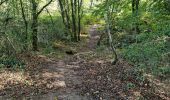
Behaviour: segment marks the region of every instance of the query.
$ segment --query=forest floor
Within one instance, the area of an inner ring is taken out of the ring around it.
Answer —
[[[133,66],[127,62],[120,58],[116,65],[111,65],[111,53],[107,50],[100,52],[96,51],[96,45],[100,35],[100,32],[97,30],[99,26],[97,25],[91,25],[88,31],[90,35],[86,37],[86,39],[79,45],[74,45],[76,49],[76,53],[73,55],[66,55],[62,58],[58,59],[44,55],[40,54],[35,55],[29,54],[19,55],[22,60],[26,62],[27,67],[24,71],[18,70],[4,69],[0,71],[0,100],[12,99],[21,100],[81,100],[138,100],[136,99],[143,100],[170,100],[170,88],[169,84],[161,84],[160,80],[151,81],[148,79],[139,80],[141,73],[133,70]]]

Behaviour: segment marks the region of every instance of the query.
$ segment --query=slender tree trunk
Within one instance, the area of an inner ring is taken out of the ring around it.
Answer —
[[[32,41],[33,51],[37,51],[38,49],[38,40],[37,36],[38,28],[38,22],[37,9],[37,4],[35,0],[32,0]]]
[[[81,26],[82,10],[81,11],[82,5],[83,0],[59,0],[59,3],[61,11],[61,15],[63,19],[63,22],[69,33],[71,33],[71,37],[73,40],[74,41],[78,41],[80,40]]]
[[[61,14],[64,25],[66,26],[65,15],[64,5],[62,1],[64,0],[57,0],[59,1],[59,5],[61,10]]]
[[[135,33],[139,33],[140,32],[137,20],[138,14],[139,4],[140,0],[132,0],[132,13],[135,18]]]
[[[107,32],[109,39],[109,43],[115,57],[114,61],[111,63],[115,64],[118,60],[118,56],[117,55],[116,50],[113,45],[113,41],[110,29],[110,23],[109,25],[108,15],[105,15],[105,18],[107,26]]]
[[[47,8],[46,9],[46,10],[50,17],[50,19],[52,23],[52,24],[54,28],[54,24],[55,24],[53,19],[52,16]]]
[[[80,41],[81,28],[81,10],[82,4],[82,0],[78,0],[78,41]]]
[[[135,11],[135,1],[137,0],[132,0],[132,12],[134,15]]]
[[[70,1],[66,0],[64,10],[65,8],[66,20],[67,25],[66,28],[67,26],[67,30],[70,34],[70,20],[69,13],[70,15],[69,11],[70,12],[69,2]]]
[[[38,31],[38,17],[41,13],[53,0],[51,0],[38,11],[37,8],[38,4],[37,4],[36,0],[32,0],[32,43],[33,51],[38,51],[38,39],[37,35]]]
[[[28,37],[28,22],[27,22],[25,14],[23,5],[23,1],[21,0],[20,0],[20,4],[21,8],[22,16],[25,26],[25,41],[26,45],[25,43],[26,47],[25,45],[24,49],[28,49],[27,48],[28,43],[27,45]]]
[[[73,34],[74,38],[73,36],[74,41],[77,41],[77,37],[76,26],[76,21],[75,12],[76,8],[75,10],[75,4],[74,6],[75,2],[74,0],[71,0],[71,4],[72,14],[72,32],[74,35]]]
[[[70,19],[69,14],[69,10],[67,10],[66,13],[66,20],[68,31],[70,30]],[[68,7],[68,9],[69,9],[69,8]]]
[[[139,4],[140,0],[132,0],[132,12],[133,14],[138,13]]]
[[[69,13],[69,9],[70,11],[69,6],[69,1],[67,0],[58,0],[59,2],[61,12],[62,20],[63,18],[63,23],[67,31],[66,30],[66,35],[68,35],[68,33],[72,33],[70,31],[70,20],[69,16],[70,18]]]
[[[74,28],[75,32],[74,33],[74,37],[75,41],[78,41],[77,26],[77,0],[74,0],[74,7],[73,5],[74,11]]]
[[[106,1],[107,5],[107,8],[106,6],[107,10],[106,12],[107,12],[105,15],[105,20],[106,24],[107,32],[109,39],[109,43],[112,50],[115,58],[113,62],[112,63],[112,64],[116,64],[117,60],[118,62],[118,57],[116,51],[116,50],[113,45],[113,41],[110,29],[110,14],[109,7],[108,0]]]

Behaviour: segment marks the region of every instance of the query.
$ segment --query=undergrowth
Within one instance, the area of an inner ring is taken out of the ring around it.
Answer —
[[[13,56],[9,56],[11,57],[7,56],[3,55],[5,56],[0,57],[0,68],[8,68],[19,69],[23,70],[25,67],[25,63]]]
[[[169,31],[170,26],[167,23],[167,21],[163,20],[158,16],[154,17],[152,21],[156,21],[154,22],[156,23],[151,25],[152,31],[148,32],[146,32],[142,29],[140,29],[141,31],[141,33],[133,35],[133,33],[129,39],[134,41],[130,43],[129,42],[123,41],[123,43],[121,43],[123,47],[122,53],[123,57],[131,63],[136,66],[137,69],[142,69],[144,73],[151,73],[156,76],[165,77],[163,78],[170,76],[170,46],[169,48],[170,43]],[[149,16],[148,20],[153,17],[154,16],[150,17]],[[127,41],[129,41],[128,39]],[[142,25],[141,26],[142,28]],[[167,27],[164,27],[165,26]]]

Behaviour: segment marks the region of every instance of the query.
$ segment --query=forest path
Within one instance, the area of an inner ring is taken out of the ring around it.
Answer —
[[[169,97],[158,90],[153,90],[148,80],[141,80],[135,77],[139,74],[133,70],[133,66],[123,59],[119,59],[116,65],[112,65],[109,60],[111,59],[109,50],[98,51],[95,49],[101,32],[97,30],[101,25],[93,25],[88,28],[89,38],[85,41],[83,41],[84,45],[80,44],[80,50],[74,55],[68,55],[64,58],[59,60],[39,54],[35,55],[25,54],[21,56],[22,60],[26,61],[27,65],[24,72],[20,71],[0,70],[0,100],[135,100],[141,97],[147,100],[170,100],[170,97]]]
[[[97,47],[97,43],[100,37],[100,31],[97,29],[101,27],[101,25],[96,24],[91,26],[90,27],[88,31],[89,35],[89,40],[87,46],[89,49],[90,50],[92,50],[96,48]]]
[[[95,49],[99,35],[97,29],[101,26],[97,25],[91,25],[88,29],[87,31],[89,35],[85,40],[86,41],[82,41],[83,45],[80,44],[80,49],[81,49],[77,54],[73,55],[66,55],[66,57],[59,60],[58,60],[54,58],[48,57],[42,54],[37,53],[36,55],[33,55],[29,53],[18,55],[20,59],[22,59],[27,65],[24,72],[20,71],[13,71],[6,69],[8,70],[2,71],[0,69],[0,100],[32,100],[94,100],[88,95],[81,94],[81,87],[83,80],[83,76],[79,75],[84,72],[80,71],[76,70],[86,66],[83,65],[89,65],[83,63],[88,62],[83,58],[85,54],[86,55],[91,55],[91,52]]]
[[[40,95],[26,97],[26,100],[135,100],[139,98],[139,97],[144,98],[148,100],[169,100],[169,97],[156,91],[151,91],[154,89],[150,87],[150,84],[148,80],[141,81],[137,79],[135,74],[133,75],[130,73],[136,73],[132,71],[133,66],[123,59],[119,59],[116,65],[112,65],[109,60],[111,59],[110,54],[107,50],[101,51],[97,53],[96,49],[97,43],[100,37],[100,31],[97,29],[102,26],[98,25],[90,25],[88,31],[89,37],[84,45],[80,45],[80,51],[74,55],[67,56],[63,59],[59,60],[54,59],[41,55],[35,58],[41,60],[41,62],[38,67],[37,70],[31,71],[30,75],[36,84],[39,83]],[[136,86],[131,88],[128,84]],[[45,92],[45,95],[41,94]]]
[[[86,97],[84,94],[84,96],[80,94],[81,92],[78,86],[81,86],[82,82],[82,76],[77,76],[78,73],[79,75],[79,71],[75,71],[75,69],[77,69],[81,67],[79,64],[84,61],[84,60],[79,57],[79,54],[87,53],[95,49],[99,38],[98,30],[97,29],[101,26],[99,25],[91,25],[88,30],[89,38],[85,47],[82,47],[82,49],[86,49],[86,50],[82,52],[78,52],[76,55],[67,57],[63,60],[56,61],[48,58],[43,58],[47,61],[43,61],[45,62],[41,64],[43,68],[42,67],[43,76],[41,77],[46,77],[48,81],[48,79],[52,79],[52,83],[48,86],[52,88],[54,87],[58,89],[57,90],[47,94],[38,96],[29,97],[29,99],[36,100],[93,100],[90,96],[86,95]],[[73,60],[74,59],[76,60]]]

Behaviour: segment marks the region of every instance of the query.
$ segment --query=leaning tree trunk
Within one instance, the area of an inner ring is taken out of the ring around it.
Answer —
[[[66,8],[67,10],[66,9],[66,14],[67,26],[69,32],[71,27],[70,16],[70,9],[69,2],[70,4],[69,0],[66,0],[65,10]]]
[[[63,2],[62,1],[64,0],[58,0],[61,12],[62,19],[63,21],[63,23],[66,27],[65,15],[65,11]]]
[[[110,15],[109,17],[110,14],[109,9],[110,11],[109,6],[108,0],[105,2],[107,3],[107,7],[105,8],[107,8],[105,16],[106,27],[107,29],[107,34],[109,38],[109,43],[111,48],[113,52],[113,54],[115,58],[113,62],[112,63],[112,64],[116,64],[116,63],[118,60],[118,58],[115,47],[113,45],[113,41],[110,29]]]
[[[113,62],[112,63],[112,64],[116,64],[117,60],[118,62],[118,57],[116,51],[116,50],[113,45],[113,41],[111,33],[110,28],[108,17],[106,14],[105,18],[106,22],[107,33],[109,38],[109,42],[111,49],[113,52],[113,54],[115,58]]]

